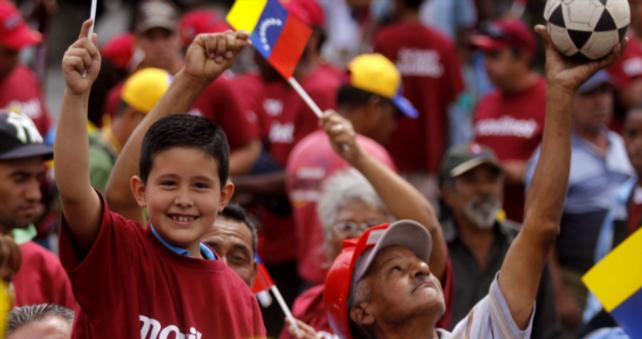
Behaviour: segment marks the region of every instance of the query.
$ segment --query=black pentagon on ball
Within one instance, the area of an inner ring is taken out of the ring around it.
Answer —
[[[557,8],[553,11],[548,20],[551,23],[560,27],[566,27],[565,21],[564,20],[562,4],[560,3]]]
[[[594,31],[599,32],[603,32],[615,30],[617,29],[617,25],[616,25],[615,21],[608,10],[604,9],[600,18],[597,24],[594,29]]]
[[[607,4],[608,0],[600,0],[600,1],[605,7]]]
[[[591,31],[584,31],[572,30],[568,29],[567,32],[574,44],[577,49],[581,49],[586,43],[589,39],[591,37],[592,33]]]

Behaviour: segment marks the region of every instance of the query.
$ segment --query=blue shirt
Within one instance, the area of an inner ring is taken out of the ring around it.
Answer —
[[[563,266],[573,268],[582,272],[588,270],[594,263],[595,250],[598,236],[602,223],[610,208],[620,186],[633,176],[633,169],[630,164],[622,138],[613,132],[605,130],[605,135],[608,139],[608,148],[605,155],[598,151],[594,145],[573,133],[571,141],[571,162],[568,189],[565,200],[559,235],[557,241],[558,259]],[[527,184],[530,184],[540,150],[538,150],[530,161],[527,173]]]
[[[189,252],[185,249],[181,247],[175,246],[171,244],[161,237],[156,230],[154,226],[150,224],[151,231],[158,240],[162,244],[167,248],[173,252],[179,255],[185,256],[189,256]],[[210,260],[216,260],[214,253],[208,246],[201,242],[200,245],[200,251],[204,258]]]

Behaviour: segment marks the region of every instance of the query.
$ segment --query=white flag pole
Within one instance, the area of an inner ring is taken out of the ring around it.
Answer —
[[[92,40],[94,31],[95,21],[96,14],[97,0],[92,0],[90,12],[90,18],[92,21],[87,37],[90,41]],[[86,78],[87,73],[84,70],[81,75],[82,78]]]
[[[290,323],[297,335],[297,336],[301,336],[301,333],[299,328],[290,310],[284,300],[280,292],[276,286],[277,285],[272,285],[270,289],[274,295],[277,301],[285,315],[287,319]]]
[[[287,80],[288,82],[297,93],[304,101],[319,119],[324,114],[319,107],[302,87],[297,80],[293,77],[289,77]]]
[[[93,36],[94,31],[96,14],[97,0],[92,0],[91,6],[90,17],[91,21],[92,19],[92,24],[89,31],[88,36],[88,37],[90,40]]]

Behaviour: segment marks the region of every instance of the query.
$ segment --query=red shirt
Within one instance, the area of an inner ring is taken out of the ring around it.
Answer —
[[[387,146],[401,172],[424,171],[437,174],[448,138],[448,107],[455,100],[464,87],[461,72],[461,65],[453,43],[447,37],[436,31],[419,23],[401,22],[384,27],[378,33],[375,39],[374,50],[384,55],[395,63],[402,75],[404,95],[420,113],[418,119],[401,118]]]
[[[29,241],[19,246],[22,258],[22,263],[19,270],[13,278],[16,294],[15,306],[20,306],[47,303],[61,305],[71,309],[76,309],[77,305],[73,296],[70,281],[57,256],[36,243]]]
[[[516,160],[521,161],[528,161],[542,139],[545,115],[546,95],[546,81],[540,76],[536,83],[522,92],[514,95],[506,95],[496,90],[489,94],[480,101],[474,113],[473,124],[475,141],[488,146],[495,152],[500,161]],[[523,215],[524,201],[524,184],[505,184],[504,205],[508,218],[521,223]]]
[[[239,78],[240,88],[249,89],[250,93],[243,91],[248,108],[256,113],[259,123],[262,138],[266,141],[270,153],[278,163],[285,167],[290,152],[296,143],[318,128],[318,119],[294,90],[284,81],[264,82],[258,73],[250,73]],[[318,67],[300,81],[301,85],[322,110],[330,109],[336,107],[336,93],[341,81],[335,72],[328,72],[326,67]]]
[[[339,170],[350,168],[349,164],[333,151],[331,144],[324,131],[318,130],[300,141],[295,147],[290,155],[286,171],[286,187],[293,209],[297,250],[298,268],[299,274],[304,280],[316,284],[324,281],[327,270],[324,266],[328,266],[325,252],[323,227],[317,216],[317,203],[322,193],[322,185],[325,179]],[[389,168],[394,169],[394,164],[388,152],[376,142],[364,136],[358,136],[358,141],[365,152],[370,154]]]
[[[245,283],[221,259],[216,261],[192,258],[176,254],[159,242],[148,227],[145,231],[138,223],[124,218],[111,210],[103,203],[103,214],[99,233],[92,247],[84,258],[78,258],[68,227],[63,219],[60,241],[61,260],[72,281],[74,293],[81,308],[74,325],[73,338],[225,338],[264,337],[265,333],[259,308],[255,298]]]
[[[253,112],[243,109],[240,93],[234,86],[229,76],[224,75],[219,77],[208,86],[194,102],[192,112],[206,117],[221,126],[225,132],[231,150],[233,151],[246,145],[250,142],[259,138],[259,129],[256,116]]]
[[[629,86],[633,80],[641,76],[642,76],[642,41],[638,38],[630,34],[629,35],[629,41],[624,50],[622,55],[608,70],[609,74],[613,77],[615,84],[619,89],[623,89]]]
[[[19,65],[4,78],[0,78],[0,109],[9,110],[25,114],[31,118],[41,134],[46,135],[51,126],[51,118],[45,104],[45,102],[39,82],[33,72],[25,66]]]
[[[261,137],[267,150],[279,165],[285,168],[289,154],[296,143],[318,128],[318,119],[294,90],[284,81],[265,82],[258,73],[250,73],[238,78],[235,84],[244,95],[245,104],[247,109],[256,113],[259,122]],[[297,257],[297,250],[295,245],[294,222],[291,216],[279,216],[267,210],[263,209],[256,212],[260,219],[263,226],[261,234],[260,251],[262,259],[268,263],[292,261]],[[317,67],[304,78],[299,80],[301,85],[322,110],[335,108],[336,93],[340,83],[337,72],[328,72],[326,67]]]

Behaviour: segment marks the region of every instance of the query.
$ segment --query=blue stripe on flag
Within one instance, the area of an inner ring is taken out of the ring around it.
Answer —
[[[285,8],[276,0],[268,0],[268,1],[250,37],[253,45],[257,51],[263,55],[266,59],[269,58],[276,43],[285,25],[288,14]]]
[[[617,322],[631,338],[642,338],[642,288],[628,298],[613,310],[610,313]]]

